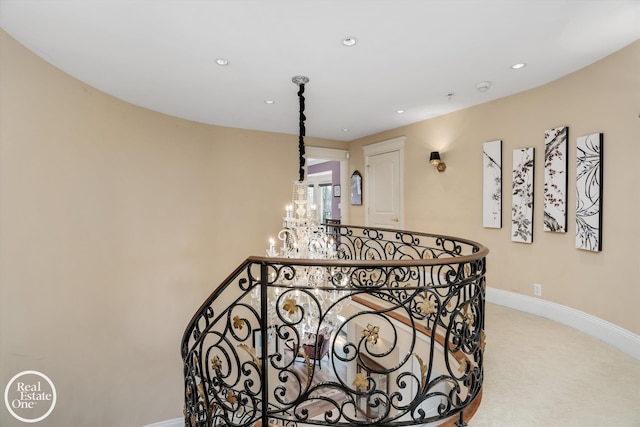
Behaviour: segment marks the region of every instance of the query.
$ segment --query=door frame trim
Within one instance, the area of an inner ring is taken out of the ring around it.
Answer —
[[[398,172],[399,186],[399,229],[404,229],[404,152],[405,136],[401,136],[395,138],[367,145],[362,147],[364,152],[365,160],[365,175],[363,184],[365,199],[365,225],[370,227],[370,217],[369,213],[370,209],[369,202],[370,198],[369,195],[370,188],[369,184],[369,157],[371,156],[398,151],[399,153],[399,168]]]

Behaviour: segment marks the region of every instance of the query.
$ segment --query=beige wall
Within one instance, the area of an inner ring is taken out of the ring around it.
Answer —
[[[54,412],[38,426],[137,426],[182,416],[183,394],[180,342],[184,328],[205,297],[248,255],[264,253],[269,235],[277,233],[285,204],[290,203],[292,183],[298,177],[297,136],[208,126],[173,118],[129,105],[85,85],[49,65],[0,30],[0,385],[4,386],[15,373],[35,369],[49,375],[58,389],[58,401]],[[0,406],[0,426],[24,425],[10,417],[3,402]],[[345,148],[344,143],[307,138],[308,145]]]
[[[465,237],[481,242],[490,248],[488,263],[488,286],[533,296],[533,283],[542,283],[544,298],[594,315],[640,335],[640,316],[637,311],[640,298],[640,220],[640,169],[637,164],[640,156],[640,40],[624,49],[592,65],[563,78],[532,90],[444,116],[350,142],[351,170],[364,170],[363,146],[405,135],[405,228]],[[596,132],[604,132],[604,163],[603,252],[592,253],[575,249],[575,142],[577,137]],[[564,125],[569,126],[569,159],[568,232],[563,234],[543,232],[542,220],[544,130]],[[536,147],[535,179],[534,243],[529,245],[510,242],[512,149],[530,146]],[[497,139],[503,140],[503,228],[499,230],[482,228],[482,143]],[[428,163],[428,154],[438,149],[447,164],[446,172],[438,173]],[[364,208],[351,207],[351,218],[354,223],[364,223]]]

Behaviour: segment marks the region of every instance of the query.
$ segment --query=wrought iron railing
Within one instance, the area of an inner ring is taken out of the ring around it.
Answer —
[[[359,425],[396,426],[453,424],[463,426],[480,402],[483,381],[485,260],[488,251],[484,246],[465,239],[393,230],[343,226],[332,230],[339,235],[338,260],[316,260],[250,257],[232,273],[198,310],[185,331],[181,347],[184,364],[185,407],[184,413],[187,426],[320,425],[343,426]]]

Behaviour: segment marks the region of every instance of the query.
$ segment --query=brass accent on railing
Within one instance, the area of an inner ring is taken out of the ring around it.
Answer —
[[[321,260],[250,257],[229,276],[198,310],[185,331],[181,349],[184,363],[185,399],[185,425],[205,427],[224,426],[284,425],[289,426],[326,425],[343,427],[355,425],[399,426],[420,425],[439,421],[462,427],[479,402],[483,379],[485,274],[487,249],[481,245],[464,239],[394,230],[332,225],[339,239],[338,260]],[[317,279],[314,286],[302,285],[296,280],[303,271]]]

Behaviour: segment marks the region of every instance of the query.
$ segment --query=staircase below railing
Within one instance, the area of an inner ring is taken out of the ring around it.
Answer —
[[[483,383],[485,259],[488,251],[484,246],[464,239],[393,230],[353,227],[341,225],[339,229],[338,260],[320,260],[250,257],[232,273],[198,310],[186,329],[181,347],[184,364],[185,394],[185,425],[192,426],[314,425],[350,426],[355,425],[402,426],[448,423],[463,426],[479,402]]]

